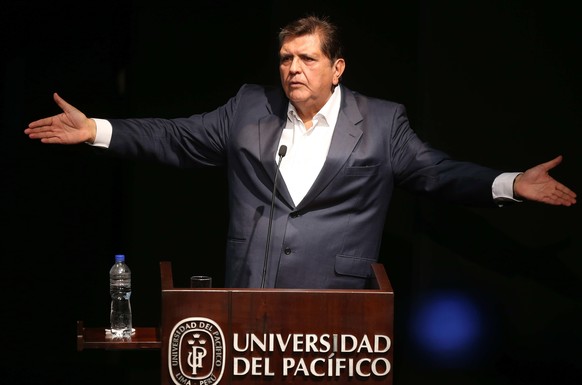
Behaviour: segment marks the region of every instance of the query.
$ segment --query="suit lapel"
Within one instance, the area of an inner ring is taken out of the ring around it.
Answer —
[[[328,154],[321,171],[314,183],[304,198],[297,207],[298,210],[306,206],[318,196],[340,171],[351,154],[362,134],[362,130],[356,126],[363,119],[357,107],[356,101],[352,93],[344,87],[341,87],[342,93],[342,103],[332,138]]]
[[[286,103],[281,102],[277,107],[276,112],[266,116],[259,120],[259,137],[260,161],[264,168],[271,182],[271,189],[273,187],[277,164],[275,159],[278,152],[278,146],[285,123],[287,107]],[[277,188],[280,198],[290,207],[294,207],[293,201],[282,178],[279,174],[277,181]]]

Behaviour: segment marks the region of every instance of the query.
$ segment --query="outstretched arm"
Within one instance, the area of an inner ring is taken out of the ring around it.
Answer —
[[[554,205],[559,205],[570,206],[576,203],[576,194],[566,186],[557,181],[549,175],[549,171],[563,161],[561,155],[549,161],[538,165],[529,169],[522,174],[516,177],[514,184],[514,194],[516,198],[539,202]]]
[[[86,115],[73,106],[69,104],[56,93],[54,93],[53,97],[58,106],[64,111],[60,114],[38,120],[30,123],[28,127],[23,132],[32,139],[39,139],[42,143],[59,144],[77,144],[86,142],[93,143],[95,139],[96,131],[96,126],[94,121],[86,117]]]

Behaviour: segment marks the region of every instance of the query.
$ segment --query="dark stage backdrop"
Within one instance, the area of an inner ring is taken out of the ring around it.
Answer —
[[[0,382],[13,384],[159,384],[159,352],[75,351],[75,322],[82,319],[88,327],[108,325],[108,270],[116,253],[125,253],[133,273],[134,323],[139,326],[157,326],[160,312],[159,260],[171,260],[177,285],[186,285],[189,274],[210,274],[221,286],[226,225],[226,184],[222,169],[178,170],[141,162],[122,161],[93,154],[84,146],[48,146],[30,140],[21,132],[30,121],[59,112],[51,99],[54,91],[92,117],[178,117],[209,110],[225,102],[244,83],[278,84],[275,33],[285,22],[309,12],[326,13],[342,26],[346,45],[347,68],[343,83],[361,93],[405,103],[414,128],[428,141],[457,157],[510,171],[521,170],[564,154],[564,163],[551,173],[580,193],[581,74],[581,7],[534,1],[475,1],[471,2],[391,1],[229,1],[25,1],[9,0],[0,7],[1,99],[1,222],[3,358],[0,362]],[[582,265],[580,207],[550,207],[528,203],[498,210],[472,209],[433,202],[397,190],[388,218],[381,256],[396,292],[395,384],[577,384],[581,383]]]

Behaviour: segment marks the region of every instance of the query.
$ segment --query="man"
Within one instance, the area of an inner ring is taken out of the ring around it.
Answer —
[[[394,187],[398,186],[411,191],[460,204],[491,206],[507,200],[526,200],[569,206],[576,202],[576,194],[547,173],[561,162],[561,156],[521,173],[505,173],[472,163],[455,161],[420,140],[410,127],[404,107],[398,104],[361,95],[339,84],[346,66],[335,26],[325,19],[306,17],[291,23],[279,32],[281,89],[246,84],[227,103],[213,111],[179,119],[135,119],[113,120],[90,119],[55,94],[54,99],[64,113],[30,123],[24,133],[44,143],[77,144],[86,142],[107,149],[108,153],[136,158],[151,158],[163,163],[180,167],[205,166],[226,166],[229,187],[229,223],[225,282],[228,287],[356,288],[364,288],[371,273],[370,263],[377,262],[385,219]],[[278,150],[284,146],[288,149],[286,156]],[[279,164],[282,178],[277,179]]]

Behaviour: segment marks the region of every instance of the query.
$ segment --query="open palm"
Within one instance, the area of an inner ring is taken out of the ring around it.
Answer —
[[[56,93],[54,93],[53,97],[58,106],[64,111],[62,113],[35,121],[30,123],[25,132],[31,139],[39,139],[42,143],[61,144],[76,144],[84,142],[93,142],[95,137],[95,123],[83,113],[73,106],[69,104]]]
[[[543,163],[529,169],[525,172],[517,177],[514,186],[514,191],[517,196],[531,201],[535,201],[553,205],[560,205],[569,206],[576,203],[576,194],[566,186],[559,182],[549,175],[549,171],[562,162],[562,156],[558,156],[550,161]]]

